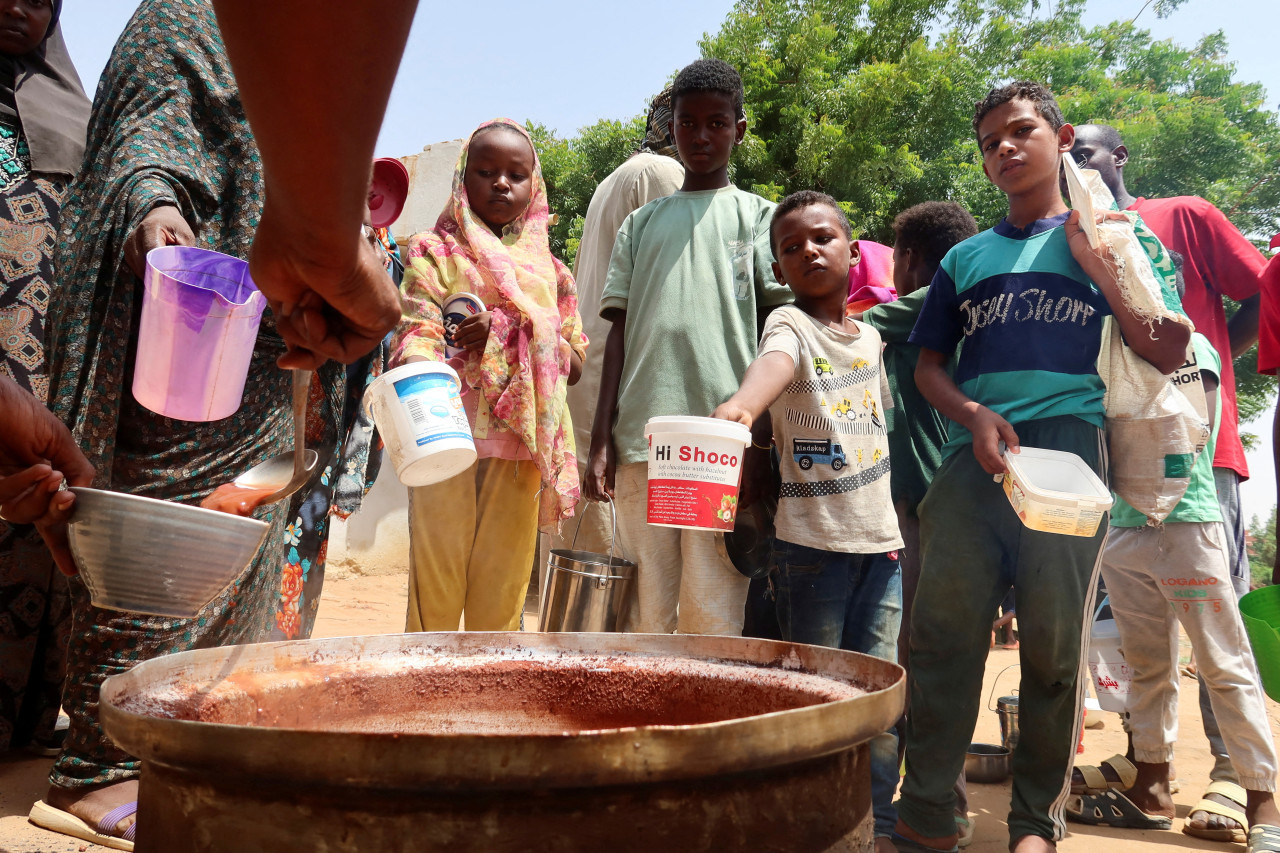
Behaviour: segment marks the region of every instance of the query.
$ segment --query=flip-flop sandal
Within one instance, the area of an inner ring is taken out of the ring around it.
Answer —
[[[1086,788],[1079,794],[1094,794],[1109,790],[1123,791],[1132,787],[1137,778],[1138,772],[1136,766],[1123,755],[1117,754],[1096,765],[1076,765],[1075,769],[1080,773]],[[1104,775],[1102,767],[1109,767],[1117,777],[1118,781],[1113,782]]]
[[[133,851],[136,831],[136,821],[128,827],[122,835],[113,834],[119,822],[136,813],[138,805],[136,801],[117,807],[102,818],[96,829],[69,812],[50,806],[42,801],[36,801],[29,814],[29,821],[38,827],[99,845],[122,851]]]
[[[1183,823],[1182,832],[1190,836],[1221,842],[1246,843],[1248,836],[1245,828],[1249,825],[1243,809],[1247,799],[1247,793],[1240,785],[1227,781],[1213,781],[1208,786],[1202,799],[1192,807]],[[1233,828],[1196,828],[1191,825],[1190,815],[1198,812],[1203,812],[1226,818],[1236,822],[1237,826]],[[1240,807],[1236,808],[1206,798],[1212,793],[1225,798]]]
[[[1280,853],[1280,827],[1272,825],[1258,824],[1249,829],[1246,853]]]
[[[954,846],[948,849],[944,849],[929,847],[913,840],[909,839],[895,832],[891,834],[890,839],[899,853],[958,853],[958,846]]]
[[[1065,812],[1069,819],[1084,824],[1143,830],[1166,830],[1172,828],[1172,818],[1147,814],[1122,793],[1112,790],[1094,794],[1074,795],[1069,799]]]
[[[974,819],[966,816],[956,815],[955,820],[957,828],[957,848],[962,849],[971,845],[974,839],[975,831],[975,826]]]

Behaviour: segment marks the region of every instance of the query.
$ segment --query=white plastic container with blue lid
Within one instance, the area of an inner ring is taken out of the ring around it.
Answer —
[[[477,456],[469,422],[460,395],[461,384],[457,373],[446,364],[438,362],[416,362],[397,367],[382,374],[371,383],[365,394],[365,406],[372,415],[384,439],[398,477],[405,486],[415,487],[437,483],[461,473],[475,463]]]

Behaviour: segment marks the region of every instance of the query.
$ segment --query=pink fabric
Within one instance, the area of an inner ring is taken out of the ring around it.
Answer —
[[[483,397],[477,390],[464,383],[464,388],[460,396],[469,421],[473,426],[473,438],[478,458],[493,458],[511,461],[525,461],[534,459],[532,454],[516,434],[508,429],[491,429],[482,437],[474,434]],[[465,363],[459,358],[449,360],[450,365],[460,372],[465,369]]]
[[[892,248],[870,240],[857,240],[856,244],[860,252],[860,261],[850,268],[848,310],[852,312],[860,312],[879,304],[896,301],[897,295],[893,282]]]
[[[1259,326],[1258,355],[1258,373],[1273,375],[1280,373],[1280,253],[1271,258],[1261,277],[1261,302]],[[1280,246],[1280,234],[1272,240],[1272,248]]]

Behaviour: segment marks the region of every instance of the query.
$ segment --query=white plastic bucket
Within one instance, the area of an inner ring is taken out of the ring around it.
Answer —
[[[1095,615],[1092,625],[1088,657],[1090,674],[1100,708],[1107,711],[1124,712],[1132,685],[1132,670],[1125,661],[1120,646],[1120,635],[1114,619],[1098,619],[1107,602],[1105,598]]]
[[[1111,507],[1113,500],[1108,488],[1079,456],[1067,452],[1022,446],[1018,454],[1008,453],[1004,455],[1007,471],[1003,476],[1003,488],[1015,512],[1028,528],[1046,532],[1089,537],[1095,534],[1105,512]]]
[[[372,415],[384,439],[399,480],[407,486],[414,487],[437,483],[459,474],[475,463],[477,456],[468,419],[460,395],[460,381],[455,371],[446,364],[435,362],[416,362],[395,368],[384,373],[371,383],[365,394],[365,405]]]
[[[645,432],[648,443],[648,523],[657,526],[732,532],[736,517],[739,489],[746,446],[750,440],[750,431],[743,425],[728,421],[702,417],[654,417],[646,423]]]

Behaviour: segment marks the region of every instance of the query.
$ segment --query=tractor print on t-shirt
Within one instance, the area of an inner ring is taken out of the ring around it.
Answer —
[[[801,355],[796,360],[796,374],[772,409],[777,447],[782,454],[780,499],[844,496],[875,484],[883,484],[887,492],[888,462],[886,423],[887,417],[879,390],[883,385],[878,338],[867,334],[847,343],[828,342],[823,338],[811,341],[802,335]]]
[[[875,397],[870,389],[865,389],[863,397],[862,406],[869,411],[872,423],[878,427],[883,426],[879,416],[878,406]]]

